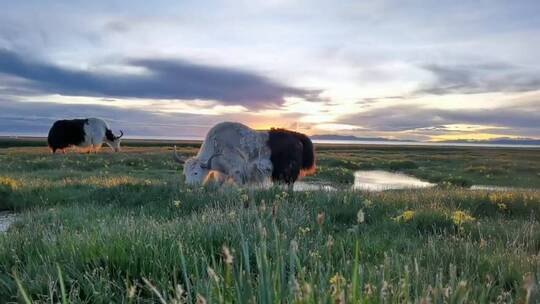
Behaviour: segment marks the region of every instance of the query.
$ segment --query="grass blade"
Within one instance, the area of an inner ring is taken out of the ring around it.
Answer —
[[[22,283],[18,277],[16,272],[13,272],[13,275],[17,285],[18,289],[22,296],[24,301],[24,303],[29,304],[33,303],[31,299],[28,295],[26,291],[22,285]]]
[[[63,304],[67,304],[69,303],[67,299],[66,289],[65,286],[61,270],[59,265],[57,263],[57,269],[59,281],[61,293],[62,301]]]

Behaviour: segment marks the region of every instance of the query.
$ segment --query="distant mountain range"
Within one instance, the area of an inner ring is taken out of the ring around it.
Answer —
[[[540,139],[528,138],[511,138],[504,137],[487,140],[475,140],[463,139],[440,141],[431,141],[428,143],[459,143],[482,144],[492,144],[519,145],[540,145]],[[311,139],[316,140],[327,140],[350,141],[360,141],[401,142],[418,142],[413,140],[404,140],[392,139],[381,137],[359,137],[351,135],[345,135],[325,134],[323,135],[316,135],[310,136]]]
[[[528,138],[511,138],[504,137],[500,138],[496,138],[488,140],[474,140],[462,139],[442,141],[436,141],[442,143],[464,143],[487,144],[497,144],[520,145],[540,145],[540,139]]]
[[[360,137],[349,135],[348,135],[323,134],[325,135],[314,135],[310,136],[311,139],[316,140],[331,140],[352,141],[385,141],[400,142],[405,141],[410,142],[413,140],[402,140],[392,139],[381,137]]]

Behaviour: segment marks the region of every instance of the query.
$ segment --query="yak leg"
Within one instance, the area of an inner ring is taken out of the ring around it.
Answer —
[[[233,169],[232,172],[232,176],[231,176],[236,184],[240,186],[242,186],[246,184],[247,180],[247,178],[245,170],[239,169]]]
[[[92,145],[88,145],[90,146],[81,147],[77,147],[77,151],[80,153],[84,153],[89,154],[92,152]]]
[[[203,182],[203,185],[206,185],[211,182],[215,180],[215,175],[214,171],[211,171],[205,178]]]
[[[94,147],[94,152],[97,153],[99,152],[102,146],[102,144],[95,144]]]
[[[217,171],[211,171],[204,180],[203,185],[205,185],[209,183],[215,183],[219,185],[224,185],[222,184],[226,181],[226,177],[224,174]]]

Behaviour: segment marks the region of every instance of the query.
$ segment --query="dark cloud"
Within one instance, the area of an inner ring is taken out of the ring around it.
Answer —
[[[30,101],[19,101],[0,96],[0,135],[27,135],[46,136],[50,127],[55,120],[64,119],[98,117],[107,120],[115,132],[122,128],[128,137],[143,137],[202,138],[214,124],[225,121],[235,121],[251,125],[257,125],[261,123],[261,116],[247,113],[227,113],[220,115],[211,115],[187,113],[166,113],[150,107],[134,109],[102,105],[76,104],[64,104],[40,101],[34,98]],[[280,122],[296,121],[298,115],[294,113],[287,113],[280,116]],[[278,124],[273,126],[279,127],[282,125]]]
[[[435,81],[421,89],[416,93],[426,93],[439,95],[452,94],[468,94],[498,92],[518,92],[531,91],[540,89],[540,70],[536,69],[514,66],[502,63],[489,63],[487,64],[455,65],[444,65],[432,64],[421,66],[426,70],[432,73],[435,77]]]
[[[153,59],[144,59],[128,61],[128,65],[145,69],[146,73],[138,74],[99,72],[87,70],[78,70],[62,67],[52,64],[28,60],[11,51],[0,49],[0,73],[27,80],[26,88],[46,93],[77,96],[89,96],[131,98],[180,99],[203,99],[216,100],[226,104],[239,104],[251,108],[263,108],[282,104],[286,96],[293,96],[314,99],[319,92],[285,86],[277,83],[265,77],[253,73],[235,69],[202,65],[179,60]]]
[[[45,102],[21,102],[0,98],[0,134],[37,135],[42,136],[46,135],[50,127],[55,120],[62,119],[93,117],[99,117],[108,121],[114,131],[123,130],[130,136],[160,136],[183,137],[203,136],[211,126],[228,117],[222,117],[180,113],[168,114],[98,105],[69,105]]]
[[[418,106],[408,105],[401,105],[376,109],[343,117],[339,122],[348,124],[359,125],[369,130],[378,131],[393,132],[423,130],[440,131],[444,129],[444,125],[453,124],[462,124],[485,125],[504,128],[508,130],[513,129],[528,130],[528,135],[540,137],[540,101],[531,103],[521,107],[507,107],[488,110],[486,109],[453,110],[433,109]]]

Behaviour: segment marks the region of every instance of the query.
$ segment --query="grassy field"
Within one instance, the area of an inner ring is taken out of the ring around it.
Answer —
[[[0,145],[0,209],[17,212],[19,218],[6,233],[0,233],[0,302],[127,303],[193,303],[276,303],[281,302],[304,303],[395,303],[410,302],[433,303],[534,303],[538,301],[538,284],[540,276],[540,150],[529,149],[457,148],[374,146],[317,146],[319,173],[305,180],[309,182],[331,183],[341,190],[333,192],[287,192],[281,187],[264,190],[206,187],[190,188],[181,183],[180,170],[172,160],[169,144],[128,142],[123,153],[49,155],[40,141],[16,142],[3,140]],[[380,169],[403,172],[440,184],[432,189],[375,192],[350,191],[354,171],[359,169]],[[473,191],[466,188],[474,184],[511,186],[528,189],[497,192]],[[196,153],[197,144],[182,144],[179,150],[187,154]]]

